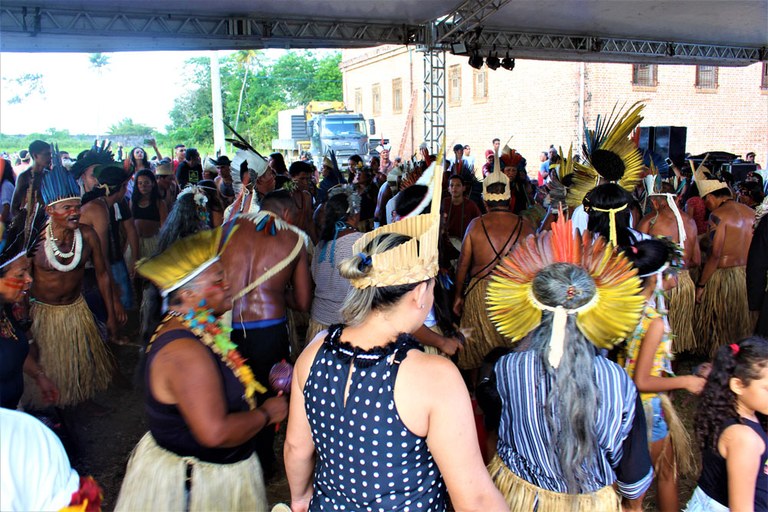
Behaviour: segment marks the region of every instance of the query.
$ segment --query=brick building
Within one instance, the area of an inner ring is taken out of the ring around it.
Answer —
[[[467,57],[446,55],[446,135],[449,148],[458,142],[470,145],[477,162],[482,162],[494,136],[504,142],[511,136],[510,145],[527,157],[529,173],[536,172],[539,164],[538,154],[553,144],[567,150],[569,144],[580,145],[581,118],[592,128],[598,114],[608,114],[616,103],[629,105],[638,100],[646,100],[643,126],[688,126],[686,151],[696,154],[717,149],[743,155],[750,151],[757,152],[756,161],[768,168],[768,65],[760,62],[747,67],[713,67],[689,65],[645,65],[543,61],[517,59],[514,70],[474,69],[468,65]],[[423,54],[412,48],[400,46],[382,46],[364,50],[345,50],[342,55],[343,90],[346,106],[376,121],[376,137],[390,138],[394,154],[411,155],[423,139]],[[413,99],[412,122],[403,136]]]

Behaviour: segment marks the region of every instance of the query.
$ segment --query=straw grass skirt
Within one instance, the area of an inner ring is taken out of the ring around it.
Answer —
[[[297,311],[289,308],[286,315],[287,316],[289,333],[290,357],[295,362],[306,344],[302,342],[305,340],[310,317],[309,313]]]
[[[57,406],[73,405],[90,399],[99,391],[107,388],[110,383],[114,361],[100,334],[94,318],[83,297],[79,296],[74,303],[67,305],[51,305],[36,301],[31,301],[31,316],[33,321],[31,331],[40,353],[40,363],[50,378],[57,384],[60,394]],[[40,405],[40,398],[33,393],[30,397],[33,404]]]
[[[219,511],[268,511],[268,506],[262,471],[257,455],[253,454],[247,459],[233,464],[219,464],[204,462],[192,457],[181,457],[157,445],[149,431],[141,439],[131,455],[115,508],[116,511]],[[191,480],[188,497],[185,488],[187,466],[191,466]]]
[[[328,329],[329,325],[323,324],[317,321],[310,316],[305,339],[305,346],[307,345],[321,332]]]
[[[159,240],[159,234],[151,237],[139,237],[140,255],[141,258],[147,258],[152,257],[155,253],[157,249]]]
[[[674,333],[673,350],[676,353],[698,350],[693,328],[693,320],[695,312],[695,285],[688,270],[682,270],[678,275],[678,284],[670,291],[668,309],[668,318],[673,335]]]
[[[699,475],[699,470],[692,446],[689,432],[685,427],[666,393],[658,393],[663,413],[669,434],[663,441],[672,443],[674,455],[673,467],[676,476],[695,477]],[[650,451],[654,415],[651,400],[644,400],[643,405],[647,426],[647,437]],[[662,464],[666,463],[665,459],[667,455],[664,449],[659,457],[653,470],[657,475]]]
[[[569,494],[550,491],[538,487],[524,480],[511,471],[504,463],[497,454],[488,466],[488,470],[495,485],[505,498],[510,511],[523,512],[598,512],[621,511],[621,502],[618,495],[610,485],[589,494]]]
[[[713,356],[720,346],[732,343],[752,334],[753,327],[747,299],[746,278],[746,270],[744,266],[738,267],[718,268],[706,284],[694,327],[697,338],[697,344],[701,352]]]
[[[488,279],[479,280],[474,278],[469,282],[469,292],[465,299],[464,310],[461,320],[461,328],[471,328],[472,331],[463,348],[458,354],[458,367],[465,370],[479,368],[482,364],[484,358],[493,348],[511,345],[498,332],[489,319],[486,306],[486,294]]]

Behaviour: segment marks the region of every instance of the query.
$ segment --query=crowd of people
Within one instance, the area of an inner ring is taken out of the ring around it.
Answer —
[[[16,164],[1,158],[3,236],[0,245],[0,407],[33,412],[52,407],[64,414],[93,399],[120,375],[111,344],[139,344],[142,355],[141,382],[149,430],[132,453],[115,507],[119,510],[268,510],[266,486],[279,471],[276,453],[283,449],[292,510],[445,510],[449,502],[455,510],[641,510],[644,495],[655,480],[658,510],[681,510],[678,475],[699,478],[686,510],[768,510],[768,437],[766,433],[768,362],[768,208],[763,171],[759,167],[739,182],[700,158],[663,166],[638,150],[631,135],[643,118],[640,103],[590,129],[580,155],[552,147],[542,152],[532,180],[524,156],[495,138],[477,163],[469,146],[456,143],[450,156],[423,146],[412,159],[392,158],[390,146],[378,146],[375,156],[353,156],[341,163],[332,152],[316,164],[306,157],[288,164],[279,152],[264,158],[237,134],[235,156],[201,157],[199,150],[179,144],[166,159],[152,140],[153,158],[140,146],[117,159],[105,141],[73,157],[47,142],[34,141]],[[90,500],[89,511],[98,507],[93,480],[79,479],[64,459],[59,477],[40,475],[39,481],[15,464],[26,446],[52,443],[42,426],[9,428],[37,420],[3,415],[1,509],[24,510],[45,485],[46,507],[59,508]],[[695,428],[702,460],[695,460],[690,437],[669,396],[676,389],[700,396]],[[684,352],[711,361],[681,375],[673,357]],[[123,326],[134,311],[141,325],[139,340],[126,339]],[[276,431],[287,420],[284,447],[276,441]]]

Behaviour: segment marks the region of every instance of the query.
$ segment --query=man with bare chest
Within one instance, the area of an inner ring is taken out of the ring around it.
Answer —
[[[30,291],[31,300],[32,334],[39,348],[41,364],[60,389],[59,406],[73,405],[84,401],[108,386],[112,372],[112,360],[91,313],[82,297],[82,284],[86,262],[93,262],[102,294],[111,299],[107,301],[108,318],[107,323],[111,335],[116,334],[117,324],[110,293],[111,283],[97,235],[90,226],[80,224],[80,204],[79,189],[74,179],[60,166],[45,174],[42,181],[41,192],[49,219],[44,231],[42,249],[34,256],[32,270],[34,281]]]
[[[713,354],[722,344],[731,343],[752,333],[752,323],[747,300],[746,277],[746,262],[753,233],[754,213],[752,209],[735,201],[727,185],[717,180],[707,180],[697,172],[696,182],[707,209],[711,212],[708,225],[708,236],[711,242],[711,248],[696,286],[696,302],[700,304],[695,326],[699,344]]]
[[[467,370],[474,370],[480,367],[484,357],[495,347],[508,345],[489,320],[485,305],[486,288],[490,275],[499,262],[517,242],[534,233],[533,227],[525,220],[509,211],[510,188],[509,179],[496,167],[483,181],[483,197],[488,213],[472,220],[467,227],[462,244],[457,267],[456,287],[453,308],[454,314],[461,317],[461,328],[472,328],[472,333],[463,350],[459,352],[458,367]]]
[[[261,212],[239,216],[233,221],[238,227],[220,258],[233,290],[232,338],[259,382],[267,382],[270,369],[277,361],[289,359],[289,335],[286,308],[308,312],[312,299],[311,281],[304,233],[289,223],[295,220],[296,208],[290,193],[283,189],[266,195],[261,203]],[[256,438],[257,452],[267,477],[273,472],[275,460],[274,447],[274,429],[264,429]],[[265,400],[269,395],[261,395],[259,400]]]
[[[678,274],[678,285],[669,292],[668,316],[671,329],[675,336],[673,349],[677,352],[698,350],[693,328],[693,320],[695,309],[695,286],[690,274],[690,269],[697,269],[702,261],[697,237],[698,233],[695,222],[692,217],[678,208],[673,187],[668,183],[662,183],[659,191],[653,191],[648,195],[654,211],[645,216],[638,225],[638,231],[654,236],[663,236],[675,242],[682,248],[685,266]]]

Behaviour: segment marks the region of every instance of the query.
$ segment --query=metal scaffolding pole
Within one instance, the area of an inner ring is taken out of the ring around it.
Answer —
[[[436,153],[443,148],[446,130],[446,95],[445,91],[446,71],[446,52],[440,49],[430,48],[424,50],[424,140],[431,153]]]

